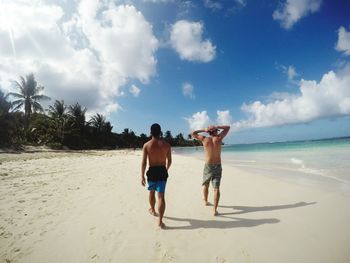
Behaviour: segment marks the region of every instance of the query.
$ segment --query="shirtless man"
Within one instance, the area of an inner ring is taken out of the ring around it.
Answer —
[[[227,134],[231,126],[208,126],[207,129],[194,131],[191,136],[202,142],[204,147],[205,153],[205,163],[203,175],[203,196],[204,204],[208,206],[208,191],[210,180],[214,189],[214,210],[213,212],[215,216],[218,214],[217,209],[220,197],[220,190],[219,190],[222,172],[221,161],[221,147],[223,139]],[[205,132],[209,134],[209,138],[203,135],[199,135],[199,133],[202,133]]]
[[[172,160],[171,152],[171,148],[169,144],[161,138],[161,128],[159,124],[156,123],[151,126],[151,133],[152,139],[143,145],[143,154],[141,168],[141,182],[142,186],[146,186],[145,173],[148,158],[149,168],[146,174],[147,178],[149,194],[149,200],[150,206],[149,211],[152,216],[157,216],[155,209],[156,200],[155,197],[155,192],[157,192],[158,202],[158,208],[159,218],[158,225],[161,229],[165,229],[165,225],[162,221],[165,209],[165,196],[164,198],[166,184],[168,175],[168,170],[171,164]]]

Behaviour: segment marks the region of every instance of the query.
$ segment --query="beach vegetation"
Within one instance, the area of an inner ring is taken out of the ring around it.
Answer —
[[[43,100],[49,100],[50,98],[40,93],[44,88],[43,86],[39,86],[35,79],[34,74],[30,74],[25,77],[21,76],[19,81],[13,80],[13,84],[19,91],[19,93],[12,93],[7,94],[17,99],[12,102],[12,106],[14,111],[21,108],[24,108],[24,113],[27,123],[32,113],[38,112],[43,112],[44,110],[42,106],[39,102]]]
[[[33,145],[38,146],[44,145],[56,149],[94,149],[141,148],[151,137],[142,132],[139,136],[131,129],[126,127],[121,133],[113,132],[113,126],[101,113],[94,113],[87,122],[86,114],[88,109],[78,102],[67,106],[63,100],[56,100],[45,110],[40,101],[51,99],[47,96],[42,94],[44,87],[39,86],[35,78],[34,74],[30,74],[25,77],[20,77],[18,81],[13,81],[15,89],[18,89],[18,94],[13,92],[6,94],[0,89],[0,147],[15,147],[23,145]],[[173,146],[198,146],[200,142],[193,140],[189,135],[186,140],[182,132],[174,137],[170,131],[166,131],[163,138]]]

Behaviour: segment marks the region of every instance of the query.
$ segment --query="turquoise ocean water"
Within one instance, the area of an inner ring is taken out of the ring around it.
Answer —
[[[350,137],[345,138],[339,138],[318,140],[287,142],[265,143],[254,144],[224,145],[222,149],[222,161],[225,165],[229,165],[258,174],[275,176],[286,179],[297,180],[304,183],[321,182],[336,184],[342,188],[350,189]],[[204,160],[203,147],[192,147],[190,148],[175,148],[174,152],[178,154],[194,156]]]

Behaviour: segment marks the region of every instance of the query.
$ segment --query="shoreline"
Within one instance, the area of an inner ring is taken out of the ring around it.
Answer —
[[[223,151],[222,156],[222,163],[234,168],[237,168],[248,173],[254,173],[261,176],[265,176],[300,184],[310,185],[314,184],[330,191],[340,191],[345,194],[350,195],[350,167],[346,161],[344,156],[350,153],[350,146],[345,147],[332,152],[315,152],[313,148],[311,152],[304,149],[299,149],[289,152],[279,151],[281,152],[269,151],[254,151],[250,152],[244,151]],[[203,162],[204,160],[204,154],[203,150],[191,150],[186,149],[178,151],[176,149],[174,152],[181,155],[195,158]],[[335,156],[327,158],[328,154],[335,154]]]
[[[140,183],[140,174],[141,151],[90,151],[77,154],[53,153],[31,153],[32,157],[24,160],[19,156],[12,155],[12,159],[2,162],[0,167],[5,176],[0,176],[0,260],[10,262],[146,262],[294,262],[348,262],[350,258],[348,247],[350,240],[350,230],[348,226],[350,217],[349,197],[340,194],[265,176],[260,176],[223,163],[222,193],[219,205],[219,217],[212,216],[212,206],[203,206],[201,194],[201,178],[203,162],[195,158],[174,154],[167,185],[166,196],[167,207],[164,220],[167,230],[157,230],[156,219],[148,214],[148,192]],[[212,193],[210,188],[209,200],[212,204]]]

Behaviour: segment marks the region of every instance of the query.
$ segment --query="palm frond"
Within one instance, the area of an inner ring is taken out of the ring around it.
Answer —
[[[51,100],[51,98],[45,95],[36,95],[32,96],[32,99],[37,101],[40,100]]]
[[[23,95],[18,93],[11,92],[7,94],[9,95],[7,96],[12,96],[18,98],[24,98],[24,96]]]
[[[37,102],[35,101],[33,104],[33,106],[34,112],[38,111],[43,112],[44,110],[42,106]]]
[[[16,101],[11,103],[12,111],[12,112],[16,111],[23,106],[23,101]]]

